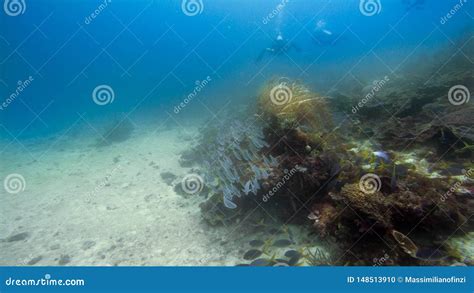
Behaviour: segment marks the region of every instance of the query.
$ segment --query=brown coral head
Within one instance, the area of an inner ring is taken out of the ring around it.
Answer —
[[[392,230],[392,235],[401,248],[408,254],[413,257],[416,258],[417,252],[418,252],[418,248],[412,240],[402,233],[395,230]]]
[[[371,173],[367,173],[360,178],[359,183],[359,187],[362,192],[366,194],[373,194],[381,190],[382,184],[380,177],[378,175]]]

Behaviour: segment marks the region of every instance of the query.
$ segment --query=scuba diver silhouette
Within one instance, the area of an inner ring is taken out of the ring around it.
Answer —
[[[281,55],[293,49],[298,52],[301,50],[295,45],[295,44],[284,38],[281,32],[279,32],[273,42],[271,46],[264,49],[259,55],[256,60],[256,62],[260,62],[265,56],[270,55],[276,56]]]
[[[337,34],[327,28],[327,24],[325,20],[319,20],[316,24],[316,26],[313,32],[312,38],[318,45],[323,46],[334,45],[337,41],[342,36],[341,34]]]

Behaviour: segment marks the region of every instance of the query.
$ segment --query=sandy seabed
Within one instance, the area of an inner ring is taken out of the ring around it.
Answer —
[[[186,175],[194,173],[196,169],[181,166],[179,161],[181,153],[191,147],[199,134],[197,122],[185,127],[168,126],[155,129],[137,126],[129,140],[102,147],[95,146],[99,136],[96,129],[84,128],[41,140],[21,141],[12,140],[0,142],[1,163],[0,174],[2,181],[12,174],[20,174],[24,179],[24,190],[18,193],[10,193],[0,185],[0,265],[25,266],[57,266],[231,266],[248,261],[242,260],[251,240],[267,240],[268,235],[264,232],[257,234],[243,221],[230,226],[211,226],[203,220],[199,204],[205,200],[204,196],[179,194],[174,189]],[[452,238],[452,245],[461,249],[464,256],[471,258],[474,254],[474,232],[467,237]],[[298,243],[308,243],[319,248],[320,243],[309,236],[304,227],[290,225]],[[176,175],[166,181],[161,175],[166,173]],[[282,248],[276,253],[283,254],[287,248]]]
[[[173,188],[192,169],[180,167],[179,154],[188,147],[197,132],[196,128],[183,129],[169,127],[158,131],[135,131],[131,138],[126,141],[98,148],[93,145],[97,137],[86,133],[62,136],[39,142],[21,143],[17,141],[3,143],[1,147],[3,155],[0,171],[1,179],[13,173],[21,174],[25,180],[25,190],[14,195],[1,188],[0,225],[0,265],[93,265],[109,266],[120,265],[161,266],[234,265],[241,259],[243,243],[248,241],[240,238],[233,230],[225,227],[209,227],[202,219],[199,203],[205,199],[199,196],[184,197],[176,193]],[[177,176],[173,183],[165,182],[159,175],[164,172],[170,172]]]

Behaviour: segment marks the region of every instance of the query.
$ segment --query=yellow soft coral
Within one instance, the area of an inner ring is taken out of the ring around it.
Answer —
[[[304,86],[298,83],[281,82],[277,81],[272,81],[265,86],[258,98],[259,109],[262,117],[268,121],[275,122],[278,128],[283,129],[292,129],[301,128],[304,132],[319,133],[323,133],[332,130],[332,118],[325,98],[309,90]]]

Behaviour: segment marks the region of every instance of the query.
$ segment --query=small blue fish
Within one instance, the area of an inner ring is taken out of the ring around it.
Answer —
[[[259,168],[253,164],[250,164],[251,169],[254,173],[257,179],[260,179],[261,177],[261,173]]]
[[[237,208],[237,205],[226,197],[223,198],[224,204],[225,206],[230,209],[234,209]]]
[[[232,194],[240,198],[241,196],[240,190],[233,185],[232,185],[230,189],[231,189]]]
[[[376,151],[372,153],[378,158],[381,158],[382,159],[386,162],[390,162],[390,158],[387,152],[381,151]]]
[[[251,182],[250,180],[246,182],[243,190],[242,191],[246,194],[244,195],[248,195],[251,192],[253,188],[251,186]]]
[[[264,155],[263,154],[263,159],[264,165],[268,168],[270,168],[271,164],[271,163],[268,158]]]
[[[232,192],[228,186],[224,186],[222,191],[223,193],[224,198],[230,200],[234,197],[233,196]]]
[[[235,158],[240,161],[242,160],[242,158],[238,152],[236,150],[237,147],[233,147],[235,148],[232,148],[232,152]]]
[[[252,159],[249,152],[247,151],[249,150],[243,150],[242,153],[242,157],[247,161],[252,161]]]
[[[255,193],[256,196],[256,192],[260,189],[260,184],[258,182],[257,178],[254,178],[252,182],[252,183]]]

